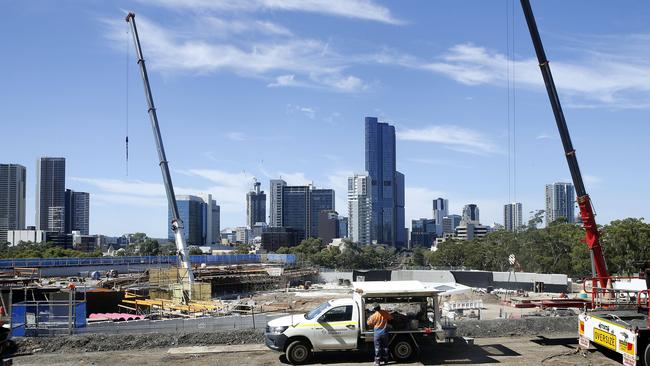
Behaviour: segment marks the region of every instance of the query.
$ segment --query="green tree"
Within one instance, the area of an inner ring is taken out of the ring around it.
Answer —
[[[204,254],[202,250],[197,246],[189,246],[189,251],[188,249],[189,255],[202,255]]]

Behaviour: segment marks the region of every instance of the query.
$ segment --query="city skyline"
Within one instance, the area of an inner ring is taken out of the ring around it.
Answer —
[[[0,111],[6,136],[26,136],[26,131],[37,131],[25,139],[9,139],[0,146],[1,163],[21,164],[27,168],[26,225],[35,225],[35,159],[45,155],[66,157],[67,186],[92,194],[90,231],[114,235],[142,230],[156,237],[166,237],[166,202],[133,53],[129,65],[128,107],[129,163],[125,163],[127,40],[123,9],[133,9],[138,15],[142,41],[177,194],[211,193],[222,207],[222,227],[244,225],[246,218],[244,198],[253,176],[262,180],[267,193],[267,179],[281,177],[291,185],[311,183],[338,191],[336,207],[346,207],[347,178],[363,166],[363,116],[374,115],[396,126],[398,150],[397,165],[406,178],[405,222],[431,215],[431,200],[441,196],[450,200],[449,213],[460,213],[464,204],[477,203],[484,225],[502,221],[504,203],[521,201],[527,211],[544,208],[543,184],[571,180],[521,12],[515,7],[517,158],[516,197],[510,197],[506,147],[508,139],[507,120],[505,5],[415,2],[399,5],[371,0],[364,9],[339,13],[323,8],[287,10],[251,8],[244,16],[222,9],[192,9],[175,2],[116,2],[112,3],[66,4],[39,4],[38,8],[19,3],[6,4],[9,16],[0,28],[13,36],[6,45],[8,57],[0,60],[3,69],[14,70],[0,87],[0,97],[9,102]],[[644,37],[650,22],[647,4],[585,6],[586,2],[537,1],[533,3],[590,197],[598,209],[598,224],[625,217],[643,217],[650,202],[642,193],[650,172],[633,168],[626,157],[650,156],[650,147],[643,140],[650,132],[647,121],[648,71]],[[196,57],[186,49],[192,39],[209,49],[206,63],[182,63]],[[230,61],[219,56],[224,48],[236,51]],[[33,19],[34,27],[22,27],[19,19]],[[48,67],[43,68],[43,55],[47,55]]]

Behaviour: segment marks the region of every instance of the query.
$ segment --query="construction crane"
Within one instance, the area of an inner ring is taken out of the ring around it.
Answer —
[[[135,19],[135,14],[131,11],[126,17],[126,22],[129,23],[136,51],[137,60],[140,70],[144,86],[144,90],[148,105],[148,112],[150,119],[159,158],[159,165],[161,169],[167,199],[172,216],[171,227],[174,233],[177,254],[182,267],[187,272],[186,279],[188,285],[187,294],[187,300],[191,299],[191,291],[194,281],[194,277],[190,262],[188,249],[183,236],[183,222],[181,218],[175,196],[173,185],[165,152],[155,106],[154,103],[146,67],[141,47]],[[185,280],[181,278],[181,286]]]
[[[572,179],[575,189],[581,217],[585,231],[585,243],[589,246],[592,266],[592,274],[600,280],[602,288],[606,286],[609,276],[604,255],[599,240],[599,234],[591,201],[585,187],[567,125],[552,75],[549,63],[544,50],[529,0],[521,0],[521,4],[532,40],[546,88],[553,111]]]
[[[609,274],[600,242],[591,200],[586,191],[555,85],[538,30],[529,0],[520,0],[558,128],[575,189],[585,232],[585,242],[590,250],[592,265],[592,295],[591,310],[584,308],[578,318],[579,346],[588,349],[592,343],[621,354],[623,365],[630,366],[639,365],[650,366],[650,305],[648,299],[649,288],[646,282],[637,277],[614,277]]]

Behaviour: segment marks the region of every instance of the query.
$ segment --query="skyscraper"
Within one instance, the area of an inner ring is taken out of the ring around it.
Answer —
[[[180,217],[183,222],[183,235],[188,245],[203,246],[217,244],[220,240],[220,232],[219,228],[220,220],[220,208],[210,194],[205,194],[200,197],[189,195],[177,195],[176,199],[179,211]],[[174,234],[171,228],[172,213],[170,208],[168,211],[168,237],[170,241],[174,241]]]
[[[384,123],[380,123],[376,117],[365,117],[365,166],[370,178],[370,192],[372,204],[372,214],[371,233],[373,241],[398,247],[404,246],[406,242],[404,222],[404,176],[396,170],[396,154],[395,131],[394,126]]]
[[[411,248],[420,247],[424,247],[428,248],[432,246],[435,240],[436,236],[436,224],[434,219],[422,218],[418,220],[412,220],[411,231]]]
[[[23,230],[25,227],[25,211],[26,189],[26,167],[16,164],[0,164],[0,243],[7,242],[7,230]]]
[[[73,231],[79,231],[81,235],[89,235],[89,193],[85,192],[79,192],[67,189],[65,191],[65,233],[69,234]]]
[[[442,220],[443,226],[443,235],[447,234],[451,234],[455,233],[455,229],[459,226],[462,218],[460,215],[452,214],[450,215],[444,216]]]
[[[504,205],[504,224],[505,230],[513,232],[520,231],[522,227],[523,223],[522,212],[522,204],[517,202]]]
[[[348,177],[348,233],[349,237],[353,242],[361,244],[370,244],[372,240],[371,224],[372,220],[372,208],[369,185],[370,178],[366,172],[362,174],[356,174],[352,177]]]
[[[335,210],[323,210],[318,213],[318,236],[325,245],[331,243],[334,238],[338,238],[340,237],[339,233],[338,214]]]
[[[462,214],[462,222],[467,223],[476,224],[480,224],[479,215],[479,209],[477,205],[475,204],[468,204],[464,206]]]
[[[270,210],[269,227],[282,227],[282,188],[288,184],[284,180],[278,179],[271,179],[270,182]]]
[[[65,158],[49,157],[43,157],[37,160],[36,178],[35,225],[37,230],[54,231],[64,231],[65,227],[64,216],[65,218]]]
[[[204,203],[203,207],[205,220],[204,223],[204,228],[205,236],[204,245],[210,246],[211,245],[216,245],[220,244],[220,207],[215,200],[213,200],[211,194],[202,194],[201,197]]]
[[[298,230],[297,236],[299,241],[309,236],[310,222],[309,216],[311,211],[310,212],[309,186],[283,186],[281,202],[282,206],[281,215],[281,227],[289,228]]]
[[[253,190],[247,193],[246,200],[247,198],[247,227],[253,228],[255,224],[259,222],[266,223],[266,196],[264,192],[260,190],[261,186],[261,182],[255,181],[254,182]]]
[[[436,229],[436,233],[438,237],[442,237],[444,231],[443,228],[443,218],[449,214],[448,209],[448,199],[438,198],[433,201],[433,218],[435,221]]]
[[[559,183],[550,184],[546,185],[545,191],[546,201],[546,225],[548,225],[554,221],[562,217],[566,219],[568,223],[574,223],[575,221],[574,207],[576,199],[574,186],[569,183],[557,182]]]
[[[289,186],[283,185],[282,188],[280,218],[280,227],[290,228],[295,230],[299,241],[308,237],[318,237],[318,215],[320,211],[335,210],[335,192],[331,189],[317,189],[312,186]]]

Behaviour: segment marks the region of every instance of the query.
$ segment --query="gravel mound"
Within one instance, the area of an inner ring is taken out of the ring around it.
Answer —
[[[251,330],[238,330],[218,332],[203,332],[172,334],[164,333],[130,334],[90,334],[69,336],[47,337],[40,338],[36,337],[14,338],[17,353],[30,353],[34,352],[53,353],[62,353],[70,351],[81,352],[115,351],[120,350],[139,350],[157,348],[166,348],[176,346],[230,345],[235,344],[258,344],[264,342],[264,335],[262,330]]]
[[[466,320],[454,322],[458,327],[457,332],[457,336],[478,337],[524,336],[530,336],[560,332],[575,332],[577,335],[578,325],[578,319],[576,315],[569,317],[530,317],[519,319],[472,320]]]

